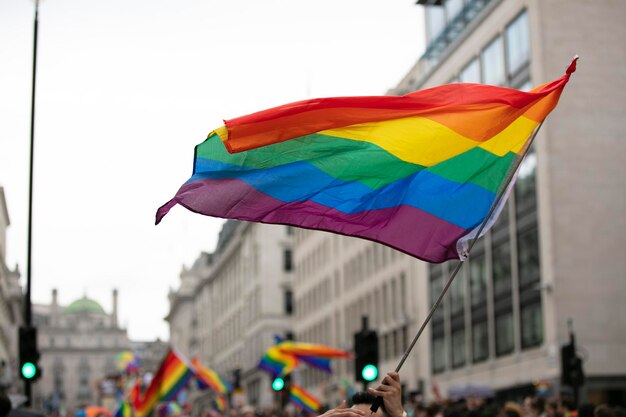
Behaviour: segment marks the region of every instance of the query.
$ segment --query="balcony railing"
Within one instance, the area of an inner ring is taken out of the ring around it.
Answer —
[[[489,4],[498,2],[502,0],[466,0],[463,8],[456,17],[449,21],[440,34],[427,45],[426,50],[420,58],[412,71],[413,76],[410,80],[408,84],[394,92],[396,94],[402,94],[419,89],[440,61],[442,56],[449,48],[464,32],[471,23],[479,17],[484,10]],[[439,5],[434,7],[444,7],[440,4],[445,4],[445,1],[440,2],[425,0],[417,4],[432,5]]]
[[[445,51],[448,46],[455,41],[471,21],[476,18],[479,14],[492,0],[470,0],[465,3],[463,8],[456,17],[451,20],[437,37],[429,43],[422,59],[436,59]]]

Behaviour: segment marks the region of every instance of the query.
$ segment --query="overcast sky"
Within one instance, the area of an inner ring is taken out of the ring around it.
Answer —
[[[167,291],[178,286],[182,265],[190,266],[201,251],[213,251],[223,220],[205,217],[176,206],[159,226],[154,226],[154,211],[171,197],[192,172],[193,148],[226,119],[289,102],[314,97],[357,95],[382,95],[405,75],[424,50],[422,8],[413,0],[169,0],[44,0],[40,3],[36,109],[32,273],[33,303],[50,303],[52,288],[58,288],[60,302],[65,305],[85,295],[101,303],[106,312],[111,312],[111,290],[119,289],[119,315],[133,340],[167,339],[170,333],[163,319],[168,310]],[[34,0],[0,0],[0,186],[4,187],[11,224],[8,230],[7,263],[11,269],[18,263],[24,283],[26,275],[30,114]]]

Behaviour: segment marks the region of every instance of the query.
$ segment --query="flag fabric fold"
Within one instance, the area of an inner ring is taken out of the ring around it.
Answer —
[[[382,243],[423,260],[436,263],[465,256],[460,240],[478,229],[505,190],[536,129],[554,108],[575,67],[575,59],[562,77],[528,92],[488,85],[458,83],[445,85],[411,93],[404,96],[342,97],[306,100],[277,107],[226,121],[224,126],[210,133],[207,139],[195,148],[193,174],[171,200],[157,210],[157,224],[176,203],[196,213],[219,217],[266,223],[284,224],[360,237]]]

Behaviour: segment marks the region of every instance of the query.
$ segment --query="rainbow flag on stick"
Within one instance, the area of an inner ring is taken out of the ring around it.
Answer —
[[[195,370],[195,375],[199,383],[201,388],[209,387],[217,393],[222,394],[226,394],[233,389],[231,385],[227,382],[220,378],[218,374],[211,369],[205,367],[201,365],[197,357],[192,360],[193,366]]]
[[[313,413],[317,413],[320,407],[320,401],[307,392],[301,387],[292,383],[291,386],[289,398],[295,405],[304,410]]]
[[[506,185],[512,186],[515,169],[528,148],[529,140],[539,125],[554,108],[575,67],[575,59],[562,77],[528,92],[488,85],[456,83],[414,92],[404,96],[342,97],[305,100],[225,121],[225,125],[210,133],[207,139],[195,148],[193,174],[171,200],[157,210],[156,224],[178,203],[194,212],[217,217],[290,225],[333,232],[377,241],[426,261],[437,263],[466,256],[468,241],[487,218],[499,195],[506,195]],[[497,217],[498,208],[491,217]]]
[[[158,402],[165,402],[173,400],[176,396],[185,386],[190,379],[194,374],[191,366],[179,355],[173,350],[169,350],[160,367],[152,379],[136,410],[136,417],[145,417],[151,414]]]

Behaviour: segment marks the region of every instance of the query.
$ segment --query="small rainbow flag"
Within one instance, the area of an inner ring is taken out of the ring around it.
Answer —
[[[151,414],[155,406],[159,402],[165,402],[173,400],[180,391],[182,390],[193,375],[193,371],[190,365],[178,354],[174,350],[170,349],[157,372],[152,379],[136,410],[136,417],[145,417]]]
[[[221,395],[217,395],[215,401],[217,410],[220,411],[225,411],[226,407],[227,401],[226,397]]]
[[[233,389],[231,385],[226,381],[219,377],[219,375],[211,369],[201,365],[197,357],[192,360],[193,366],[195,370],[195,375],[198,381],[199,385],[201,389],[208,387],[212,389],[217,393],[222,394],[226,394]]]
[[[299,361],[295,356],[281,352],[278,344],[269,348],[264,355],[258,365],[259,368],[269,373],[273,376],[282,376],[291,373],[299,363]]]
[[[115,414],[115,417],[132,417],[132,408],[128,401],[122,401],[118,409]]]
[[[516,168],[527,151],[534,132],[556,105],[564,88],[576,66],[574,60],[563,77],[527,92],[503,87],[477,84],[455,83],[397,96],[343,97],[313,99],[292,103],[225,121],[225,125],[211,132],[206,140],[195,148],[193,174],[172,199],[157,210],[157,225],[176,203],[198,214],[265,223],[283,224],[359,237],[379,242],[426,261],[437,263],[467,256],[468,246],[486,220],[485,233],[498,216],[514,183]]]
[[[313,413],[317,413],[320,407],[320,401],[307,392],[301,387],[292,383],[291,386],[289,399],[297,406],[306,411]]]

